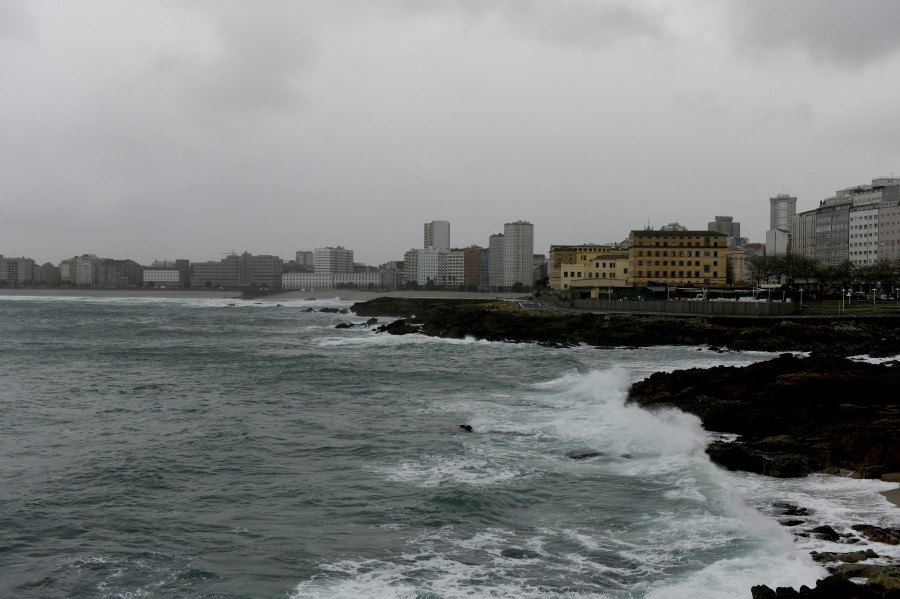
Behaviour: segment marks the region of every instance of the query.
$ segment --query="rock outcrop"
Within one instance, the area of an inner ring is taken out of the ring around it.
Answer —
[[[811,472],[854,473],[863,477],[878,477],[885,473],[900,471],[900,445],[896,441],[900,417],[896,390],[900,384],[900,368],[853,361],[844,358],[822,357],[799,358],[785,353],[777,359],[740,368],[723,366],[709,369],[694,369],[655,374],[632,386],[628,399],[646,407],[673,406],[699,416],[708,430],[733,433],[741,436],[735,442],[713,442],[706,450],[713,460],[727,468],[783,477],[803,476]]]
[[[573,345],[584,344],[602,347],[670,345],[694,346],[703,345],[724,349],[762,351],[812,351],[820,354],[837,355],[868,354],[878,356],[893,355],[900,346],[900,319],[887,317],[855,320],[694,317],[661,316],[619,313],[609,314],[563,311],[537,311],[520,308],[517,303],[485,300],[380,298],[352,305],[351,310],[359,316],[399,316],[409,323],[422,325],[418,332],[431,336],[453,338],[471,337],[494,341],[533,342],[551,345]]]

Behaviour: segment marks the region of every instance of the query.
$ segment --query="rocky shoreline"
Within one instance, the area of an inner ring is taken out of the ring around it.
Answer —
[[[601,347],[637,347],[659,345],[708,346],[728,351],[811,352],[807,358],[784,353],[778,358],[744,367],[723,367],[657,373],[631,387],[628,400],[651,410],[671,406],[699,416],[707,430],[738,435],[733,442],[712,442],[706,450],[712,460],[726,468],[780,477],[797,477],[818,472],[896,481],[900,466],[900,408],[893,393],[900,388],[900,369],[891,363],[876,364],[847,359],[854,355],[893,356],[900,353],[900,320],[892,318],[840,320],[810,319],[748,319],[602,314],[525,310],[510,302],[436,302],[393,298],[356,304],[350,309],[359,316],[386,316],[400,318],[377,329],[386,334],[423,334],[431,336],[564,345],[586,344]],[[829,598],[900,598],[900,564],[866,563],[878,557],[874,550],[852,546],[869,542],[900,545],[900,530],[873,526],[855,527],[856,536],[842,538],[828,525],[819,530],[800,532],[843,543],[855,552],[814,554],[812,558],[826,566],[831,575],[817,582],[816,588],[774,589],[761,584],[750,591],[753,599],[793,597]],[[796,526],[802,522],[803,506],[781,506],[784,526]]]
[[[838,475],[895,480],[900,468],[900,443],[896,440],[900,424],[900,407],[893,393],[900,381],[900,369],[893,365],[867,363],[834,356],[798,357],[785,353],[780,358],[743,367],[721,367],[657,373],[631,386],[628,400],[649,409],[673,406],[700,417],[706,429],[738,435],[737,440],[712,442],[706,449],[710,459],[728,469],[747,471],[777,477],[800,477],[817,471]],[[753,599],[769,599],[785,597],[900,597],[900,565],[864,563],[879,556],[870,549],[836,553],[817,553],[812,556],[832,573],[813,589],[770,589],[762,584],[751,591]],[[795,534],[812,534],[827,541],[853,544],[865,541],[893,545],[900,544],[900,530],[868,526],[853,526],[858,536],[842,537],[828,525],[809,530],[802,529],[804,507],[783,505],[781,524],[792,528]],[[866,579],[862,586],[849,579]]]
[[[354,304],[350,310],[360,316],[394,317],[403,321],[383,330],[393,334],[419,333],[431,336],[451,338],[471,337],[493,341],[532,342],[550,345],[574,345],[585,344],[600,347],[632,347],[661,345],[706,346],[737,351],[804,352],[841,356],[867,354],[873,356],[894,356],[900,347],[900,317],[882,317],[843,319],[805,318],[746,318],[662,316],[621,313],[600,314],[568,311],[539,311],[520,308],[516,303],[485,300],[456,300],[381,298]]]

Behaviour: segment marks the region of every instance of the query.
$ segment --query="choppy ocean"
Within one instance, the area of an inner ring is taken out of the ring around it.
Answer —
[[[365,321],[352,315],[305,312],[305,308],[349,307],[341,300],[244,302],[235,300],[5,297],[0,306],[0,597],[42,598],[397,598],[412,599],[568,597],[637,598],[748,598],[751,585],[808,586],[826,573],[808,557],[809,550],[848,550],[847,546],[796,537],[777,522],[776,501],[809,508],[808,527],[827,522],[842,532],[855,523],[900,526],[900,512],[877,493],[895,485],[822,476],[787,481],[724,471],[711,464],[703,450],[710,437],[695,417],[674,411],[653,414],[624,403],[628,385],[656,371],[723,364],[742,365],[772,357],[762,353],[718,353],[699,348],[595,349],[388,336],[365,329],[334,329],[336,323]],[[596,451],[594,458],[571,459],[571,451]],[[872,546],[887,556],[892,548]]]

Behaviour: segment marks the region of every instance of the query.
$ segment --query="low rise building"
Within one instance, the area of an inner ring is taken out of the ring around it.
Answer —
[[[282,289],[289,290],[311,291],[318,290],[331,289],[341,286],[352,286],[362,288],[376,288],[380,289],[384,287],[382,272],[338,273],[318,272],[312,273],[291,272],[282,274]]]
[[[631,287],[631,279],[629,275],[629,252],[620,252],[597,255],[577,267],[572,266],[569,271],[562,269],[562,279],[564,287],[574,293],[578,293],[583,298],[602,299],[603,293],[609,292],[614,288]]]
[[[630,235],[629,266],[633,286],[644,287],[650,285],[689,286],[724,286],[726,282],[728,236],[719,232],[691,230],[633,230]]]
[[[580,245],[551,245],[548,271],[549,285],[552,290],[563,291],[570,288],[571,281],[588,277],[588,264],[595,258],[623,252],[623,247],[612,245],[584,244]]]
[[[149,267],[144,269],[143,274],[143,282],[145,286],[162,287],[181,287],[181,273],[177,268]]]
[[[245,252],[239,255],[233,253],[218,262],[191,263],[191,286],[196,287],[224,287],[241,288],[255,286],[274,288],[280,287],[282,281],[283,267],[283,260],[279,257],[268,255],[253,255]]]

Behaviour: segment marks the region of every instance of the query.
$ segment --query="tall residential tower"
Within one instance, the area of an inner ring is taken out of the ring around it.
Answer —
[[[796,213],[797,198],[783,193],[770,199],[770,230],[780,229],[790,232],[792,231],[792,220]]]
[[[503,257],[504,271],[504,287],[512,287],[518,282],[529,288],[533,283],[533,249],[534,225],[523,220],[504,224],[504,253]]]
[[[450,223],[446,221],[437,220],[424,224],[424,243],[423,247],[426,249],[431,248],[448,250],[450,247]]]

